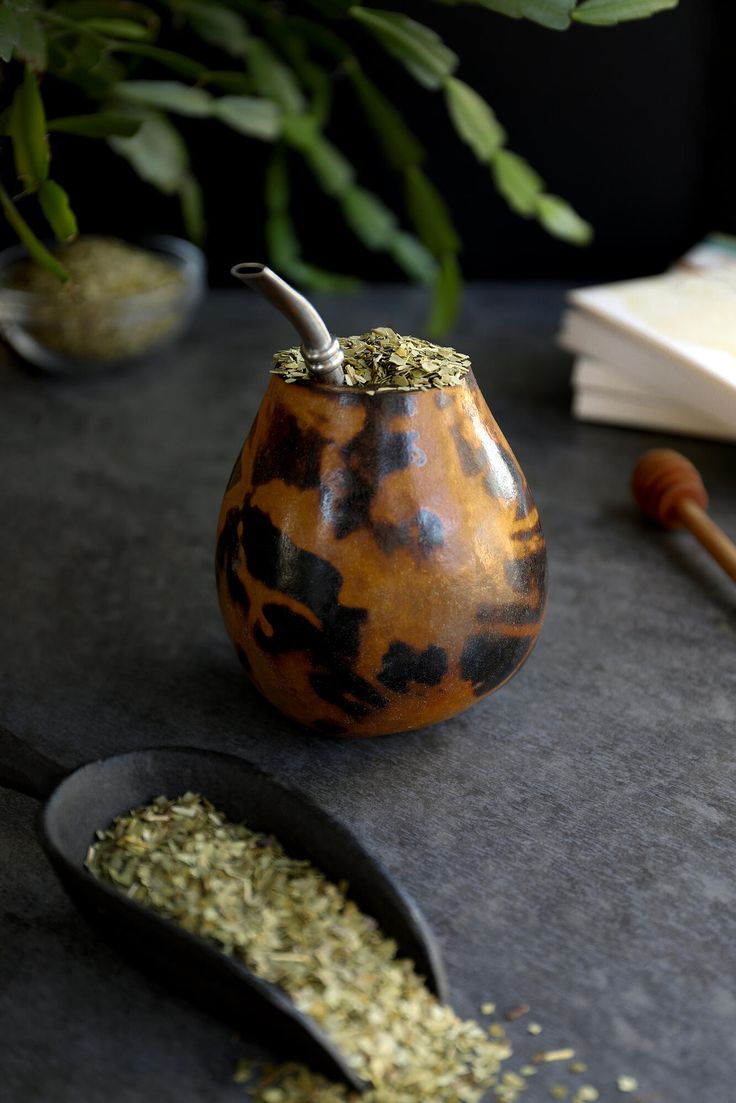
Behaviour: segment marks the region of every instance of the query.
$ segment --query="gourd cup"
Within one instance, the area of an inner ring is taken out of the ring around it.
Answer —
[[[540,630],[546,602],[546,553],[538,515],[525,479],[470,371],[457,386],[406,391],[386,390],[373,393],[343,384],[339,347],[308,303],[261,265],[234,269],[290,316],[306,340],[301,352],[316,374],[297,382],[274,375],[227,484],[218,524],[216,574],[222,615],[239,657],[254,686],[284,714],[313,731],[355,738],[405,731],[450,718],[505,684],[528,658]],[[316,332],[303,322],[302,302],[323,328]]]

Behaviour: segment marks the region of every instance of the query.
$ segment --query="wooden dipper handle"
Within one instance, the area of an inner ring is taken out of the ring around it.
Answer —
[[[633,472],[631,485],[633,496],[643,513],[666,527],[675,528],[683,526],[688,528],[725,571],[736,581],[736,546],[707,515],[708,496],[699,473],[692,463],[675,450],[657,449],[646,452],[640,458]]]

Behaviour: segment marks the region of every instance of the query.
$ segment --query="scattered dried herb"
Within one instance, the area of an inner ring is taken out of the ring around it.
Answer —
[[[572,1103],[595,1103],[600,1098],[598,1090],[594,1087],[590,1085],[582,1085],[575,1093]]]
[[[368,1103],[478,1103],[489,1091],[495,1103],[515,1103],[544,1064],[572,1060],[573,1048],[540,1051],[516,1072],[501,1067],[512,1051],[503,1023],[493,1022],[485,1029],[473,1020],[462,1020],[432,995],[409,961],[396,957],[396,945],[346,896],[347,886],[333,884],[308,861],[291,858],[276,840],[229,821],[204,798],[188,792],[174,801],[161,797],[116,819],[108,830],[100,831],[86,858],[90,873],[218,945],[223,952],[241,960],[262,977],[282,986],[300,1010],[312,1016],[345,1054],[355,1071],[374,1086],[361,1099]],[[293,1062],[264,1068],[258,1061],[240,1061],[233,1079],[246,1085],[253,1103],[358,1103],[345,1086],[330,1081]],[[550,1097],[575,1103],[596,1103],[600,1092],[590,1084],[574,1087],[561,1083],[549,1085]],[[631,1093],[639,1087],[633,1076],[619,1076],[618,1091]],[[505,1015],[513,1020],[530,1009],[523,1004]],[[584,1072],[586,1064],[574,1060],[568,1067],[571,1073]],[[526,1031],[537,1036],[543,1027],[532,1021]],[[494,1014],[495,1003],[482,1003],[481,1013]]]
[[[527,1085],[524,1079],[517,1073],[511,1071],[507,1071],[502,1074],[500,1083],[495,1087],[493,1096],[497,1103],[515,1103],[521,1093],[526,1090]]]
[[[576,1056],[573,1048],[564,1048],[564,1049],[540,1051],[534,1054],[532,1060],[534,1064],[552,1063],[562,1061],[568,1061]]]
[[[433,387],[446,387],[459,385],[470,368],[470,357],[451,348],[440,346],[418,338],[401,336],[389,328],[383,327],[371,330],[364,334],[340,339],[340,345],[345,355],[344,363],[345,385],[360,388],[370,394],[391,390],[427,390]],[[310,378],[309,371],[299,349],[295,347],[276,353],[273,358],[274,364],[273,372],[289,382]]]

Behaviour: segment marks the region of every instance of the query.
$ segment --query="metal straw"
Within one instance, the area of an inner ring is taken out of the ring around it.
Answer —
[[[322,319],[311,303],[265,265],[255,262],[244,262],[231,268],[231,274],[255,290],[275,306],[293,325],[302,339],[301,352],[311,375],[319,381],[340,385],[345,381],[342,367],[344,355],[337,339],[330,333]]]

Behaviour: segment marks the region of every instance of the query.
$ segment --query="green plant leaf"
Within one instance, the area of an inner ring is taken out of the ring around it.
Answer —
[[[42,244],[22,217],[3,187],[0,185],[0,205],[7,220],[30,255],[51,272],[63,283],[68,281],[69,277],[68,273],[53,255]]]
[[[518,19],[524,18],[524,0],[441,0],[439,1],[449,6],[471,5],[485,8],[511,18]]]
[[[113,44],[109,47],[118,53],[122,52],[146,58],[182,76],[190,77],[195,80],[205,80],[210,76],[210,72],[206,67],[190,58],[176,52],[145,43],[122,42]]]
[[[302,152],[315,142],[320,134],[319,122],[314,115],[305,113],[306,114],[285,114],[282,120],[282,134],[287,143]]]
[[[536,212],[537,199],[544,187],[544,181],[528,163],[518,155],[503,148],[497,152],[492,165],[496,188],[513,210],[525,217],[532,217]]]
[[[99,138],[115,136],[131,137],[137,133],[141,125],[141,120],[132,116],[100,112],[93,114],[63,117],[47,121],[47,129],[52,132],[67,133],[79,136],[94,138]]]
[[[307,94],[310,100],[309,113],[316,117],[320,126],[325,126],[329,119],[331,105],[334,74],[311,59],[308,40],[294,30],[293,21],[282,20],[272,32],[274,38],[300,86]]]
[[[437,264],[434,258],[427,248],[413,235],[409,233],[401,232],[393,235],[388,250],[390,255],[394,261],[411,279],[424,284],[432,284],[436,276]]]
[[[136,80],[119,82],[115,88],[115,95],[121,97],[128,102],[192,117],[209,117],[213,112],[213,98],[210,93],[203,89],[186,85],[173,81]]]
[[[397,218],[376,195],[354,184],[347,188],[341,197],[342,211],[348,225],[365,246],[372,250],[384,250],[388,247],[397,228]]]
[[[301,83],[311,94],[309,111],[317,120],[320,128],[326,126],[329,120],[332,106],[333,84],[333,76],[320,66],[306,59],[299,66],[297,70]]]
[[[573,11],[572,16],[575,21],[586,24],[605,26],[613,25],[622,22],[646,18],[663,11],[674,9],[678,6],[678,0],[587,0]]]
[[[290,194],[289,178],[286,160],[286,152],[283,145],[279,145],[269,160],[264,177],[264,201],[267,211],[280,212],[288,210]]]
[[[279,136],[281,128],[281,113],[276,104],[266,99],[241,96],[224,96],[213,101],[213,113],[221,122],[242,134],[268,141],[273,141]]]
[[[460,241],[447,208],[440,194],[419,167],[413,166],[406,171],[406,199],[408,212],[421,240],[435,257],[440,258],[449,253],[456,253],[460,247]]]
[[[78,229],[76,218],[71,208],[68,195],[64,189],[53,180],[47,179],[41,183],[38,192],[39,203],[42,211],[57,240],[62,243],[71,240],[77,235]]]
[[[82,21],[99,18],[123,18],[137,21],[155,28],[159,22],[158,17],[151,7],[132,0],[59,0],[53,6],[54,14],[61,16],[67,20]]]
[[[0,7],[0,60],[7,63],[11,60],[20,32],[18,14],[10,5],[6,4]]]
[[[182,76],[188,77],[203,84],[214,85],[235,93],[250,94],[254,89],[254,83],[244,72],[212,70],[184,55],[145,43],[116,42],[110,44],[110,49],[118,53],[125,53],[146,58]]]
[[[550,29],[559,30],[566,30],[570,24],[570,16],[577,0],[523,0],[522,7],[522,16]]]
[[[307,160],[325,193],[332,196],[341,196],[351,184],[354,178],[354,171],[351,165],[337,148],[320,134],[304,151]]]
[[[26,189],[36,189],[40,183],[48,177],[50,158],[48,142],[46,132],[45,111],[35,75],[27,66],[24,71],[23,79],[16,91],[11,106],[10,125],[13,144],[16,173]]]
[[[569,28],[571,12],[574,8],[576,0],[440,0],[440,2],[454,6],[461,4],[472,4],[515,19],[526,18],[550,29],[563,30]]]
[[[549,194],[543,194],[537,197],[536,209],[539,221],[549,233],[569,243],[582,246],[589,244],[593,236],[592,227],[577,214],[567,201],[559,197]]]
[[[296,266],[301,262],[301,247],[288,211],[290,195],[289,177],[285,149],[279,145],[269,160],[264,179],[264,204],[267,214],[265,233],[268,255],[276,270],[293,277]]]
[[[351,293],[358,289],[361,281],[355,277],[339,273],[330,272],[299,259],[292,267],[291,275],[295,282],[306,289],[316,292],[337,293]]]
[[[432,305],[428,323],[428,330],[431,336],[438,336],[446,332],[455,322],[459,313],[462,288],[462,276],[457,258],[454,253],[448,253],[441,257],[433,287]]]
[[[180,134],[164,115],[150,113],[145,117],[138,132],[132,137],[111,137],[108,144],[115,152],[127,159],[142,180],[154,186],[166,194],[178,193],[183,177],[190,167],[186,145]]]
[[[352,277],[338,273],[329,272],[309,264],[302,259],[300,243],[292,222],[287,212],[272,212],[267,218],[265,232],[268,255],[275,271],[286,276],[302,287],[316,291],[335,292],[346,292],[355,290],[359,282]]]
[[[107,50],[113,41],[118,39],[135,41],[153,39],[160,29],[160,18],[151,7],[132,0],[55,0],[55,2],[39,5],[47,9],[42,17],[54,28],[61,28],[67,37],[74,35],[90,40],[96,39],[103,48]]]
[[[202,84],[221,89],[230,94],[252,96],[256,92],[255,83],[247,73],[234,70],[211,70],[200,77]]]
[[[284,116],[282,123],[282,134],[285,141],[303,155],[325,193],[331,196],[341,196],[353,182],[355,173],[351,165],[337,148],[321,134],[314,118],[306,115]]]
[[[181,13],[199,36],[203,40],[236,57],[242,56],[248,35],[248,26],[241,15],[220,3],[202,2],[202,0],[178,0],[176,7],[177,14]]]
[[[365,117],[373,129],[377,141],[382,148],[388,162],[395,169],[400,171],[412,165],[420,165],[425,157],[425,151],[419,142],[407,127],[402,116],[395,106],[365,74],[356,61],[346,62],[345,68],[356,92]]]
[[[328,272],[309,264],[302,259],[299,239],[288,211],[290,190],[288,169],[285,149],[279,145],[270,159],[264,178],[264,203],[267,213],[265,232],[268,255],[275,270],[288,277],[301,286],[315,290],[332,291],[347,291],[355,289],[358,281],[346,275]]]
[[[206,232],[206,225],[202,192],[199,183],[191,172],[186,172],[179,181],[178,192],[182,217],[188,238],[201,247],[204,243]]]
[[[115,83],[125,78],[125,71],[110,53],[114,43],[108,43],[100,36],[91,34],[79,36],[71,49],[62,48],[65,40],[49,37],[50,56],[48,70],[65,82],[77,85],[90,97],[96,99],[106,96]]]
[[[353,57],[352,47],[328,26],[307,17],[296,15],[290,15],[283,21],[288,35],[296,37],[302,42],[314,47],[341,63]],[[346,3],[345,8],[349,7],[351,3]]]
[[[372,33],[385,49],[400,61],[416,80],[425,87],[432,89],[440,88],[444,79],[453,73],[458,63],[458,56],[445,45],[434,30],[400,13],[366,8],[357,5],[349,8],[349,15]]]
[[[18,24],[17,39],[15,47],[15,55],[18,59],[23,61],[36,72],[43,72],[46,68],[47,62],[46,37],[42,25],[33,10],[18,13]]]
[[[95,32],[105,37],[129,40],[149,40],[153,34],[152,30],[144,24],[136,21],[118,18],[93,18],[80,21],[80,26],[87,30]]]
[[[300,244],[291,219],[285,211],[270,212],[267,217],[265,229],[266,244],[269,257],[276,271],[292,276],[296,265],[301,261],[301,253]]]
[[[444,81],[445,96],[449,113],[455,129],[462,140],[472,148],[479,161],[486,163],[491,161],[499,148],[505,140],[506,136],[493,111],[483,98],[471,87],[454,77],[449,77]]]
[[[308,0],[311,6],[330,19],[338,19],[344,16],[351,5],[352,0]]]
[[[249,38],[243,48],[248,67],[260,95],[273,101],[286,113],[299,113],[305,110],[306,102],[298,82],[293,73],[261,39]]]

